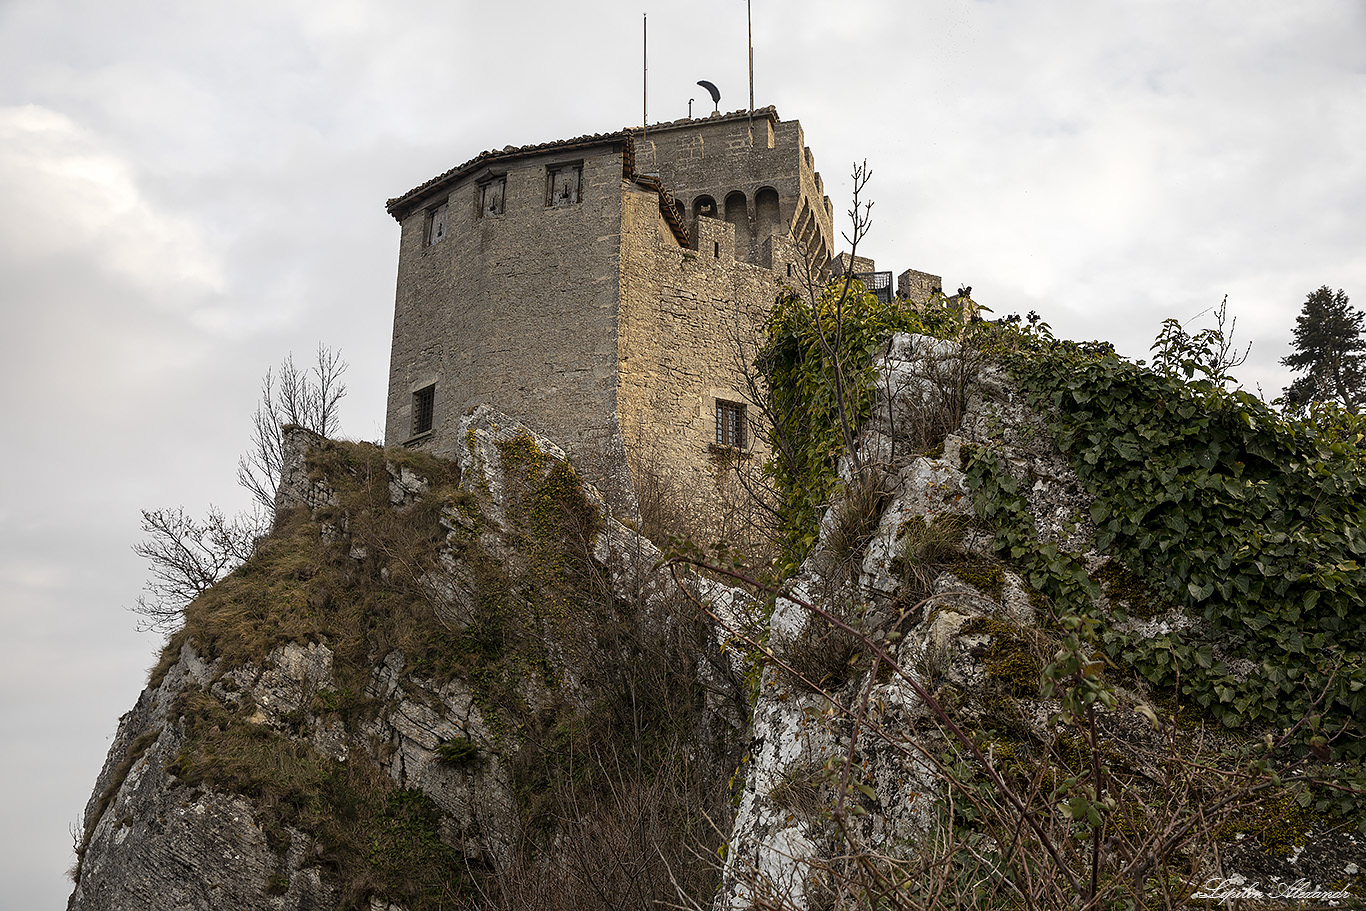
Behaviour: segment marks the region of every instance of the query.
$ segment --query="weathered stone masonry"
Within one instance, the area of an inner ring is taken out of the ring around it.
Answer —
[[[832,260],[833,211],[798,122],[784,122],[768,107],[750,114],[742,112],[485,153],[389,202],[388,210],[402,225],[385,442],[453,454],[461,415],[482,402],[519,418],[561,444],[580,471],[620,509],[633,508],[634,479],[643,470],[662,472],[700,506],[716,492],[717,402],[745,405],[736,340],[752,340],[782,284],[811,264],[823,271]],[[760,459],[762,442],[750,428],[743,445]]]

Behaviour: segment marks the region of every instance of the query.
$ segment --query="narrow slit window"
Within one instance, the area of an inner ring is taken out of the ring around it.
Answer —
[[[716,445],[743,449],[745,445],[746,414],[745,405],[717,400],[716,405]]]
[[[417,436],[432,431],[434,424],[434,413],[435,385],[431,385],[413,393],[413,425],[412,435]]]
[[[714,242],[713,247],[714,258],[719,258],[719,242]]]

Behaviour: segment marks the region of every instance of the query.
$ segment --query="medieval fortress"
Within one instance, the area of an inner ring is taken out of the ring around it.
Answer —
[[[630,511],[640,471],[664,472],[677,490],[704,506],[717,488],[718,454],[763,455],[740,366],[777,294],[811,271],[821,277],[844,267],[871,274],[872,261],[834,257],[833,211],[798,121],[783,122],[772,107],[486,152],[388,202],[387,211],[402,225],[384,442],[452,455],[463,414],[480,403],[490,404],[560,443],[580,472],[618,506]],[[899,283],[902,296],[920,300],[939,289],[939,277],[907,270]]]

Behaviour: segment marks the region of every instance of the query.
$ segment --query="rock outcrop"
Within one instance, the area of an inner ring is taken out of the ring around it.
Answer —
[[[560,817],[571,799],[589,822],[605,788],[649,786],[634,774],[585,784],[582,774],[601,774],[614,746],[613,685],[659,684],[661,693],[637,693],[634,721],[655,726],[650,736],[677,738],[635,751],[650,776],[695,778],[677,785],[683,795],[725,795],[724,783],[743,737],[743,706],[725,660],[708,640],[683,641],[696,627],[693,608],[670,579],[652,571],[661,554],[652,544],[608,516],[598,492],[579,483],[557,446],[507,417],[482,408],[467,417],[458,467],[323,441],[299,429],[289,433],[276,534],[210,598],[194,603],[134,710],[125,715],[87,811],[71,909],[311,909],[452,907],[452,902],[516,908],[537,888],[573,896],[572,882],[553,882],[576,858],[556,855],[602,834],[569,830]],[[579,790],[561,795],[555,775],[563,763]],[[416,612],[401,621],[430,628],[404,629],[379,611]],[[370,625],[370,635],[343,635],[343,624]],[[696,704],[644,704],[683,694]],[[521,849],[538,842],[535,873]],[[677,715],[677,727],[655,723],[665,712]]]
[[[1161,864],[1173,884],[1211,876],[1266,886],[1304,879],[1320,892],[1365,889],[1366,847],[1357,835],[1317,825],[1293,808],[1224,798],[1265,793],[1218,757],[1237,754],[1237,735],[1207,731],[1092,654],[1085,620],[1060,612],[1023,565],[1001,560],[993,527],[976,514],[972,460],[987,452],[1020,490],[1037,547],[1089,580],[1118,578],[1119,563],[1095,549],[1090,499],[1042,419],[1027,407],[1004,373],[951,342],[898,334],[878,361],[880,394],[803,567],[773,598],[693,575],[681,587],[655,546],[614,517],[548,439],[484,407],[465,417],[457,463],[324,441],[298,430],[290,434],[276,531],[246,565],[191,606],[136,707],[125,716],[87,809],[72,909],[377,909],[647,906],[662,899],[731,909],[877,906],[878,890],[965,889],[1000,880],[1016,849],[1051,852],[1041,865],[1113,862],[1141,887]],[[1212,807],[1206,830],[1158,831],[1203,800]],[[1169,605],[1129,624],[1195,624]],[[1108,837],[1084,843],[1088,813],[1105,813]],[[1134,593],[1097,583],[1101,612]]]
[[[981,823],[972,799],[952,792],[996,784],[979,766],[987,754],[1005,780],[1017,751],[1033,750],[1033,775],[1086,775],[1060,761],[1058,752],[1099,750],[1118,768],[1110,785],[1119,796],[1121,773],[1142,802],[1174,783],[1157,766],[1196,761],[1206,734],[1195,724],[1162,733],[1148,696],[1117,684],[1115,705],[1096,713],[1094,741],[1072,741],[1059,697],[1040,692],[1040,673],[1063,637],[1045,599],[1019,571],[996,558],[990,526],[975,519],[967,466],[971,450],[990,451],[1019,483],[1041,546],[1055,547],[1097,577],[1112,561],[1094,549],[1090,497],[1054,443],[1046,423],[1023,402],[1002,370],[947,341],[899,333],[877,362],[879,399],[852,455],[840,461],[841,490],[822,519],[818,543],[778,598],[762,638],[771,646],[753,705],[745,785],[730,839],[717,911],[768,908],[874,907],[894,893],[913,908],[918,897],[932,903],[939,876],[963,845],[946,832],[945,802],[960,799],[966,818]],[[1346,901],[1366,887],[1366,838],[1333,824],[1301,825],[1298,843],[1288,852],[1264,831],[1248,839],[1246,822],[1267,829],[1268,817],[1246,810],[1212,816],[1203,843],[1172,841],[1187,865],[1186,880],[1253,885],[1269,894],[1335,895]],[[933,452],[919,452],[907,440],[926,415],[961,414]],[[981,826],[982,875],[991,879],[999,829]],[[1028,834],[1023,809],[1010,808],[1005,835]],[[1194,620],[1173,609],[1156,623],[1192,624]],[[954,769],[950,755],[975,761],[976,770]],[[1133,825],[1110,797],[1116,827]],[[1216,801],[1187,781],[1189,799]],[[897,877],[924,878],[918,895]],[[1028,811],[1046,818],[1056,810],[1046,802]],[[976,744],[953,738],[955,722]],[[1231,842],[1216,853],[1201,854],[1223,839]],[[869,653],[879,648],[888,661],[869,661]]]

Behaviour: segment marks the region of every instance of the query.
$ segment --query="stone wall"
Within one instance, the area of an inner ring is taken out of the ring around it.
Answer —
[[[909,269],[898,276],[897,295],[902,298],[918,304],[925,304],[933,294],[942,293],[942,280],[940,276]]]
[[[521,418],[559,442],[588,479],[610,494],[625,494],[621,439],[616,420],[617,309],[623,161],[619,144],[521,157],[469,176],[403,218],[386,428],[388,443],[415,445],[446,455],[453,451],[460,416],[484,402]],[[582,162],[581,201],[556,207],[547,204],[548,172],[556,165]],[[436,388],[432,430],[414,435],[413,394],[433,384]],[[507,182],[501,214],[485,214],[480,208],[482,187],[501,178]],[[431,215],[442,201],[447,204],[445,239],[431,243]]]
[[[644,229],[657,202],[652,193],[628,191],[624,207],[618,401],[623,433],[634,476],[653,475],[650,482],[664,480],[679,499],[677,506],[699,516],[727,505],[726,468],[736,456],[760,465],[767,455],[741,366],[752,362],[764,320],[781,285],[776,272],[738,260],[734,224],[700,216],[694,226],[697,250],[656,242]],[[741,451],[717,445],[717,400],[745,407],[749,424]],[[765,246],[771,257],[776,245],[779,264],[792,255],[779,237]]]
[[[743,261],[763,265],[762,251],[769,236],[787,236],[800,223],[816,260],[829,261],[834,241],[832,209],[798,121],[781,122],[772,107],[755,111],[752,119],[744,112],[651,126],[637,142],[641,161],[654,163],[664,184],[676,195],[691,230],[700,214],[728,221],[736,226],[737,257]]]
[[[779,287],[829,263],[833,234],[830,205],[798,122],[782,122],[770,107],[750,114],[743,112],[483,154],[400,197],[388,207],[402,225],[385,441],[449,455],[456,450],[459,418],[481,403],[514,415],[561,444],[580,472],[619,509],[634,510],[632,473],[651,465],[678,480],[700,506],[717,486],[716,467],[734,452],[716,451],[717,401],[747,404],[739,363],[752,360],[757,333]],[[683,247],[661,210],[660,186],[676,195],[676,208],[690,236],[691,250]],[[578,199],[558,200],[565,165],[582,167]],[[420,426],[425,390],[433,390],[430,427]],[[749,429],[747,457],[760,460],[757,428]]]
[[[841,252],[832,263],[832,271],[835,276],[842,276],[849,273],[860,274],[875,272],[875,262],[872,258],[861,256],[852,256],[846,252]]]

